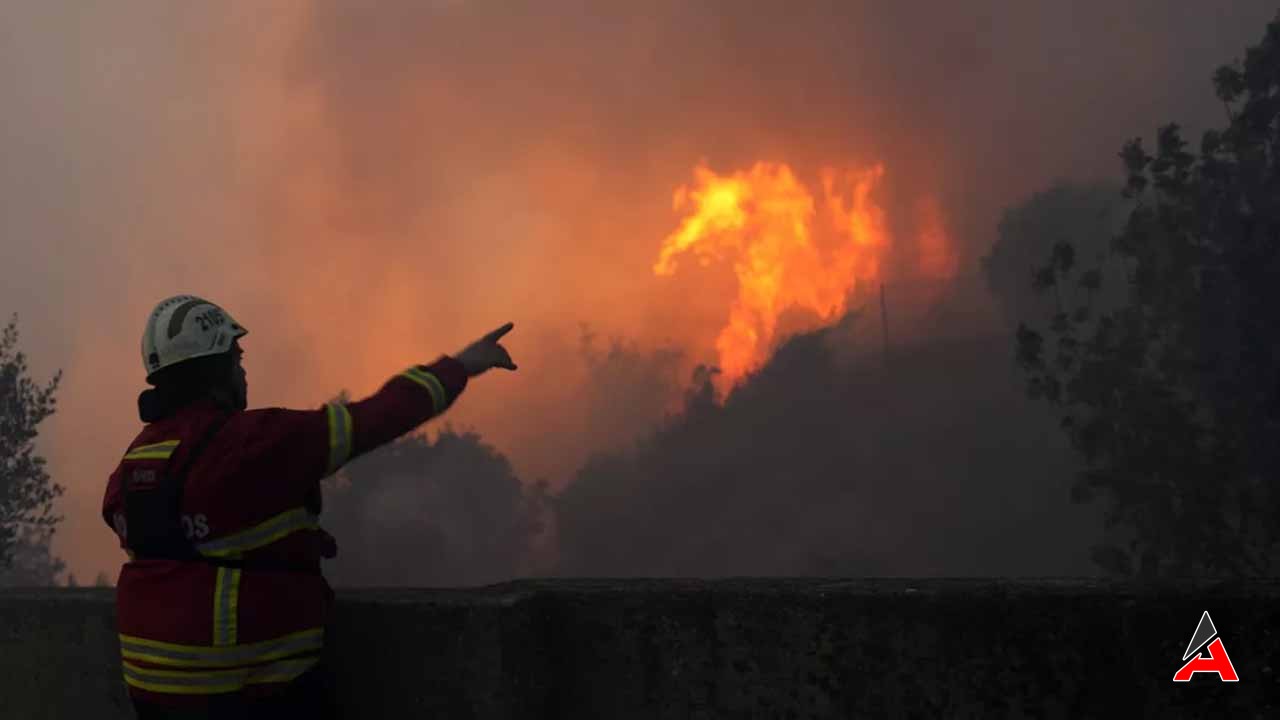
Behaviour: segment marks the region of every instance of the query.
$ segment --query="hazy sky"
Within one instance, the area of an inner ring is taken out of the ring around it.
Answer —
[[[579,352],[580,324],[648,346],[665,342],[705,361],[733,294],[724,268],[658,279],[650,272],[658,247],[677,222],[670,196],[701,160],[726,173],[763,159],[790,163],[803,175],[823,166],[885,162],[890,203],[926,192],[939,198],[968,273],[989,244],[1000,209],[1061,178],[1115,177],[1120,143],[1175,119],[1197,128],[1223,120],[1209,83],[1212,71],[1259,38],[1275,3],[1082,0],[1075,2],[560,2],[19,2],[0,0],[0,314],[19,313],[24,347],[38,379],[64,368],[58,415],[44,427],[41,444],[56,479],[67,487],[57,549],[79,576],[114,567],[122,557],[97,515],[106,476],[139,427],[134,400],[142,385],[138,344],[145,315],[162,296],[191,291],[219,301],[252,331],[245,343],[253,404],[316,405],[343,388],[364,395],[401,367],[451,351],[507,319],[518,323],[509,344],[522,370],[480,379],[451,415],[510,455],[521,478],[563,481],[595,444],[615,441],[591,430],[628,408],[599,402],[582,385],[591,370]]]

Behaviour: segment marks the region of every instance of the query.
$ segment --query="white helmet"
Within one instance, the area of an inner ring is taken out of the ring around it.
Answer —
[[[247,330],[240,325],[222,308],[204,299],[189,295],[179,295],[167,299],[158,304],[148,318],[141,344],[142,359],[148,378],[161,369],[195,358],[220,354],[230,350],[234,340],[247,334]]]

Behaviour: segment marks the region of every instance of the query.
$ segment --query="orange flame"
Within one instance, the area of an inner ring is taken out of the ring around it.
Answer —
[[[816,225],[815,199],[786,164],[759,162],[749,170],[722,177],[701,164],[694,171],[696,184],[677,188],[673,200],[674,210],[689,210],[677,230],[665,239],[653,270],[658,276],[674,274],[677,256],[690,251],[703,266],[731,255],[740,290],[716,343],[723,379],[731,385],[762,364],[775,343],[779,316],[787,310],[802,309],[828,322],[843,314],[849,295],[859,283],[874,283],[880,276],[881,258],[888,245],[884,213],[870,196],[885,172],[882,165],[840,173],[827,169],[822,175],[827,224]],[[824,253],[816,240],[830,238],[831,249]]]

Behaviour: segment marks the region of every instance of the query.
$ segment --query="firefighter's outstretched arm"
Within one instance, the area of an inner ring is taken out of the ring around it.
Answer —
[[[377,393],[367,399],[347,405],[331,404],[326,407],[331,455],[328,472],[332,472],[349,460],[384,444],[410,431],[449,408],[466,387],[468,380],[493,368],[512,370],[517,368],[507,349],[498,341],[513,329],[513,323],[507,323],[475,341],[453,356],[443,356],[430,365],[412,367],[388,381]]]
[[[256,460],[245,460],[242,470],[246,477],[274,477],[274,483],[255,483],[253,491],[258,498],[287,506],[304,504],[319,512],[317,483],[355,458],[400,437],[447,410],[467,386],[468,380],[493,368],[516,370],[516,365],[499,340],[514,328],[509,322],[476,340],[453,356],[444,355],[429,365],[415,365],[390,378],[378,391],[366,398],[352,403],[331,402],[318,410],[306,411],[275,408],[247,412],[242,432],[254,440],[248,454]],[[290,461],[278,462],[284,456]]]

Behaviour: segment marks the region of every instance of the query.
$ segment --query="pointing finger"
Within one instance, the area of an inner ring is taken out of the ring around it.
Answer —
[[[516,370],[517,368],[510,355],[500,344],[496,347],[501,351],[498,359],[495,363],[495,366],[510,370]]]
[[[485,340],[490,342],[497,341],[513,329],[515,323],[509,322],[496,329],[485,336]]]

